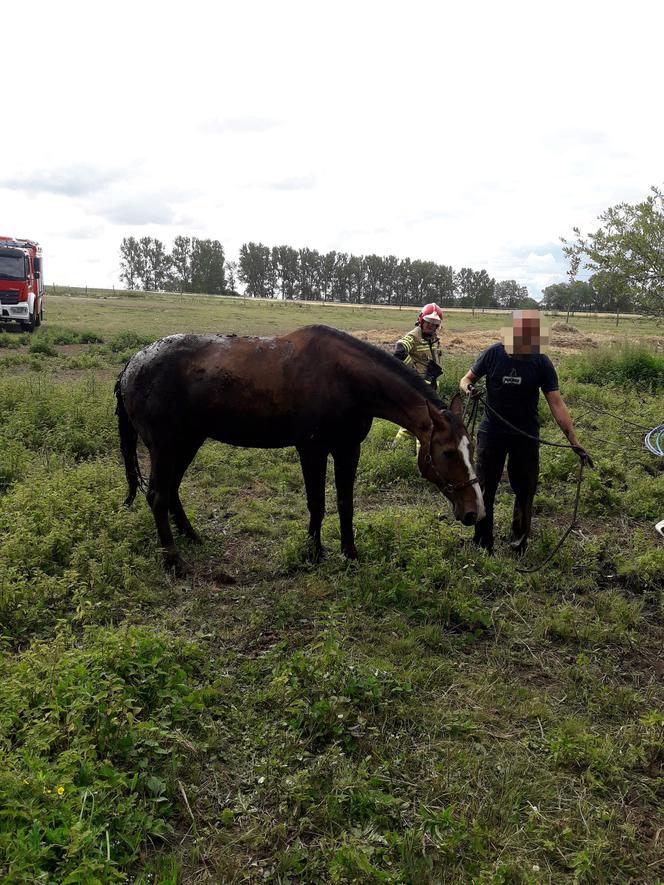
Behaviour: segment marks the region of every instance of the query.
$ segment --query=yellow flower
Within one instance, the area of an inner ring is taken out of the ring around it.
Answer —
[[[64,794],[65,790],[63,786],[61,785],[60,784],[57,788],[57,793],[60,797],[61,796]]]

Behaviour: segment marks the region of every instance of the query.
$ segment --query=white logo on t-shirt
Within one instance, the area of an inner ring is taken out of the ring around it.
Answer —
[[[507,376],[503,376],[502,381],[504,385],[520,385],[522,382],[522,378],[516,374],[516,369],[512,367],[510,374]]]

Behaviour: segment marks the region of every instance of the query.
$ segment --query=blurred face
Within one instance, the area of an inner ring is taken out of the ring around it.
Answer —
[[[421,327],[423,334],[429,336],[434,334],[438,328],[437,324],[426,321],[422,321]]]
[[[542,345],[548,344],[548,335],[541,332],[540,327],[540,316],[538,310],[515,310],[513,314],[512,329],[502,329],[503,343],[508,353],[520,355],[540,354]]]

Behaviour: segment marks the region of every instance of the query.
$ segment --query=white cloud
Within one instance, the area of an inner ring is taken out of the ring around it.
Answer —
[[[31,124],[25,138],[4,139],[0,172],[0,232],[38,238],[45,248],[47,277],[58,282],[117,286],[119,241],[127,235],[157,235],[169,245],[178,233],[219,238],[232,257],[245,240],[431,259],[457,267],[485,268],[498,279],[516,279],[534,291],[565,278],[566,266],[557,240],[575,225],[594,230],[597,214],[618,201],[643,199],[651,184],[661,183],[664,130],[661,114],[659,35],[664,24],[664,7],[634,0],[626,16],[623,4],[563,1],[541,5],[512,0],[463,5],[366,1],[362,3],[249,0],[245,4],[166,3],[117,1],[97,25],[86,2],[34,0],[31,42],[38,65],[25,66],[19,40],[3,47],[5,68],[21,71],[22,94],[37,98],[23,107]]]
[[[199,127],[201,131],[210,134],[242,133],[253,132],[262,132],[267,131],[278,125],[278,121],[265,117],[240,116],[242,117],[236,117],[216,118],[202,122]]]

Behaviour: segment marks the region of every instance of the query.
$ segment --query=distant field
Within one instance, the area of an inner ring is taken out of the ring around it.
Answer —
[[[206,297],[70,297],[48,293],[46,323],[33,335],[0,333],[0,881],[10,883],[130,883],[134,885],[350,885],[581,885],[662,882],[664,738],[664,545],[653,524],[664,516],[664,460],[645,451],[643,433],[664,420],[664,356],[651,347],[663,338],[655,321],[625,321],[620,332],[649,346],[598,347],[612,329],[605,319],[575,319],[568,352],[556,356],[564,394],[596,469],[585,472],[577,527],[548,566],[523,575],[507,544],[513,498],[504,484],[498,493],[496,556],[477,550],[440,493],[420,477],[412,451],[394,446],[395,425],[377,420],[363,447],[355,491],[358,563],[342,559],[330,468],[324,561],[314,567],[307,558],[305,494],[294,449],[259,451],[206,442],[184,478],[182,501],[204,544],[180,544],[196,573],[181,581],[163,571],[154,524],[143,494],[128,510],[121,505],[127,488],[119,457],[113,383],[125,360],[146,342],[175,331],[269,334],[317,321],[373,335],[384,346],[414,321],[417,311],[241,302]],[[570,522],[578,461],[568,449],[543,448],[528,565],[543,561]],[[468,364],[468,349],[491,339],[501,317],[453,313],[446,316],[442,395],[449,399]],[[543,405],[543,437],[562,439]],[[235,586],[218,581],[220,570],[234,574]]]
[[[95,291],[86,296],[78,292],[71,295],[46,293],[47,325],[55,324],[78,330],[99,329],[112,332],[129,328],[138,333],[156,337],[177,332],[211,332],[268,335],[290,330],[309,323],[326,323],[348,331],[400,329],[415,323],[418,311],[414,308],[391,309],[325,304],[269,302],[209,296],[173,295],[122,295]],[[569,322],[583,332],[606,332],[619,337],[664,336],[664,319],[646,318],[623,318],[617,327],[613,318],[604,317],[572,317]],[[449,333],[498,328],[508,322],[505,314],[454,311],[446,312],[444,326]],[[564,316],[549,318],[551,322],[565,320]]]

